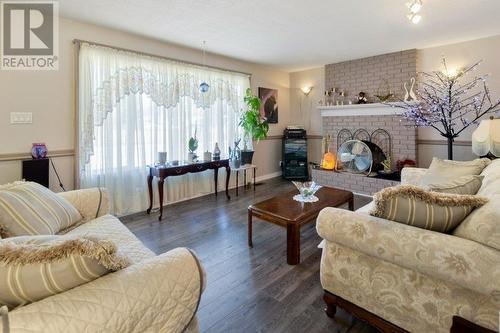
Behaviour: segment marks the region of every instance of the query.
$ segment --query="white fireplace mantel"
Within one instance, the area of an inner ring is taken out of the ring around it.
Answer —
[[[320,110],[322,117],[329,117],[352,116],[367,116],[374,115],[372,116],[385,115],[400,115],[405,110],[400,108],[394,107],[403,103],[397,102],[393,102],[385,104],[379,103],[359,104],[345,105],[323,106],[318,106],[317,109]]]

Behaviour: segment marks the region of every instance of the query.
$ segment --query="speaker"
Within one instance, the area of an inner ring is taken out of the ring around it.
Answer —
[[[32,181],[40,184],[48,188],[49,186],[49,158],[41,159],[22,160],[22,178],[27,181]]]

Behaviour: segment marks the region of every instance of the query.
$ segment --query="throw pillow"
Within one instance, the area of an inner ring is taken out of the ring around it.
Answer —
[[[470,212],[475,208],[484,205],[488,200],[482,197],[469,195],[460,195],[427,191],[419,187],[411,185],[401,185],[387,188],[375,194],[374,199],[375,207],[370,213],[371,215],[397,222],[425,229],[446,233],[452,230],[465,219]]]
[[[482,171],[492,161],[486,158],[477,159],[470,161],[458,161],[444,160],[434,157],[428,169],[420,181],[420,186],[426,186],[430,184],[443,182],[444,181],[464,176],[479,175]]]
[[[54,234],[78,222],[83,218],[75,207],[65,199],[39,184],[32,182],[23,182],[25,181],[0,186],[0,236],[5,237],[28,235]]]
[[[79,238],[53,235],[31,236],[14,237],[0,241],[0,306],[6,305],[10,308],[34,302],[55,294],[60,293],[93,280],[112,271],[120,270],[128,265],[127,260],[116,255],[116,247],[112,242],[88,237]]]
[[[471,240],[491,247],[499,251],[500,251],[500,194],[496,194],[488,197],[489,202],[479,209],[473,211],[453,232],[454,235],[463,238]]]
[[[447,180],[443,182],[432,184],[428,184],[425,189],[436,192],[448,193],[464,195],[474,195],[478,192],[481,187],[484,176],[478,175],[471,176],[464,176],[453,179]]]

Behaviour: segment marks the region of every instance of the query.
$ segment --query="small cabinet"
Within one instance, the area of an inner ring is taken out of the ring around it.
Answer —
[[[283,152],[282,161],[282,170],[283,178],[288,179],[307,180],[308,178],[307,141],[306,131],[302,129],[286,129],[284,133],[282,148]]]

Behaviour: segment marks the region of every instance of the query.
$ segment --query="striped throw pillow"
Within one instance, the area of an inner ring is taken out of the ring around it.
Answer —
[[[473,175],[469,176],[464,176],[452,179],[446,180],[442,182],[428,184],[425,188],[428,190],[436,192],[448,193],[464,195],[474,195],[478,192],[481,187],[484,176],[478,175]]]
[[[32,182],[16,182],[11,184],[0,186],[0,233],[3,238],[8,237],[27,235],[42,235],[55,234],[64,229],[80,221],[82,218],[77,209],[65,199],[39,184]]]
[[[11,308],[37,301],[47,297],[70,289],[93,280],[112,271],[122,269],[128,265],[127,260],[116,255],[116,247],[112,242],[89,237],[77,238],[68,236],[48,235],[40,236],[23,236],[0,240],[0,306],[5,305]]]
[[[460,195],[427,191],[422,188],[411,185],[401,185],[387,188],[375,194],[374,199],[375,207],[370,213],[371,215],[393,221],[425,229],[446,233],[450,232],[463,221],[472,210],[483,205],[489,201],[485,198],[471,195]]]

